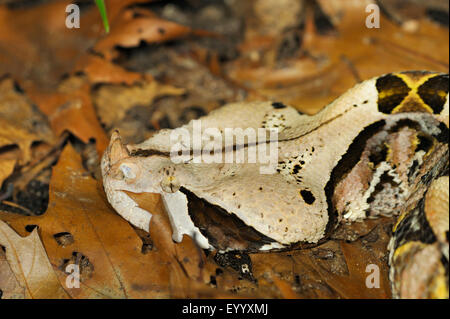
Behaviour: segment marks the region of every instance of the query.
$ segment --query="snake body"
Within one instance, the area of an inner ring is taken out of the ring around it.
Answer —
[[[201,133],[207,136],[196,145],[185,143],[186,156],[183,161],[175,163],[171,155],[175,142],[171,139],[174,135],[195,134],[195,121],[173,130],[162,130],[141,144],[123,146],[118,132],[112,136],[111,143],[102,160],[105,191],[112,206],[125,218],[138,227],[148,230],[152,213],[142,210],[124,191],[161,193],[172,224],[174,241],[181,241],[184,234],[193,236],[201,248],[213,248],[223,251],[267,251],[303,248],[319,244],[327,239],[341,221],[358,221],[379,216],[399,216],[389,245],[390,278],[394,297],[448,298],[448,186],[449,74],[424,71],[409,71],[383,75],[358,84],[315,115],[309,116],[279,102],[234,103],[220,108],[201,118]],[[199,150],[209,146],[209,138],[230,128],[248,131],[261,129],[268,133],[277,131],[277,140],[258,140],[255,135],[247,134],[245,141],[222,140],[218,148],[223,155],[237,156],[240,150],[246,150],[241,162],[205,162]],[[251,163],[250,153],[261,146],[273,147],[278,155],[271,174],[260,173],[267,163],[259,159]]]

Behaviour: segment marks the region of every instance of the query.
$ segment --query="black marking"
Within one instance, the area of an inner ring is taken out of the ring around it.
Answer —
[[[284,103],[278,102],[273,102],[272,105],[275,109],[281,109],[286,108],[286,105],[282,104]]]
[[[296,164],[293,168],[292,174],[293,173],[294,175],[299,174],[297,173],[301,170],[301,166],[298,164]]]
[[[414,241],[418,241],[422,242],[426,244],[430,244],[434,243],[437,239],[433,231],[426,218],[425,209],[425,196],[423,196],[419,202],[416,208],[404,217],[399,223],[393,236],[395,242],[394,247],[394,251],[399,247],[403,245],[408,242]]]
[[[387,114],[391,114],[395,107],[401,104],[411,89],[407,85],[402,79],[395,75],[391,74],[388,74],[377,79],[376,83],[376,87],[378,92],[378,107],[379,111]]]
[[[413,120],[409,119],[402,119],[398,121],[397,121],[395,125],[394,126],[390,128],[389,132],[390,134],[392,133],[399,132],[402,128],[407,127],[408,127],[416,131],[422,131],[421,126],[419,123]]]
[[[249,255],[245,253],[238,251],[231,251],[222,253],[218,252],[214,257],[215,262],[220,266],[225,268],[230,267],[235,270],[238,271],[241,276],[251,281],[255,281],[252,272],[252,262]]]
[[[40,226],[33,224],[29,224],[31,225],[27,225],[26,224],[25,229],[27,232],[32,232],[34,229],[39,227]]]
[[[431,149],[433,145],[433,141],[431,137],[422,134],[418,134],[417,139],[418,137],[419,142],[416,148],[415,152],[423,151],[426,153]]]
[[[218,249],[224,250],[229,249],[235,250],[258,251],[263,245],[275,242],[275,240],[261,233],[252,227],[246,224],[233,213],[229,213],[219,206],[214,205],[203,199],[198,197],[193,193],[182,187],[181,186],[180,191],[187,195],[188,201],[188,208],[189,214],[193,222],[200,230],[203,235],[208,238],[211,245]]]
[[[333,204],[333,197],[335,188],[338,184],[351,170],[359,161],[364,150],[365,149],[367,140],[382,130],[386,123],[384,120],[380,120],[364,128],[354,140],[348,148],[345,154],[341,158],[330,174],[330,178],[325,187],[325,193],[327,202],[329,219],[326,228],[324,239],[330,236],[331,233],[337,225],[338,219],[338,213]]]
[[[444,105],[446,101],[447,94],[449,93],[449,74],[435,76],[429,79],[418,88],[417,92],[424,102],[432,109],[434,114],[439,114],[442,112]]]
[[[374,164],[374,168],[375,167],[380,163],[386,160],[387,159],[388,149],[386,145],[383,142],[381,150],[378,151],[369,155],[369,160]]]
[[[427,17],[436,22],[448,28],[449,26],[449,17],[448,8],[447,11],[437,8],[432,8],[432,7],[426,9],[426,13]]]
[[[310,205],[314,203],[315,199],[315,198],[312,192],[308,190],[302,190],[301,189],[300,194],[305,202],[306,203]]]
[[[409,168],[407,176],[408,176],[408,180],[411,184],[415,176],[416,175],[419,164],[418,160],[413,160],[411,167]]]
[[[369,204],[373,202],[379,193],[383,191],[385,188],[385,184],[390,184],[394,187],[398,187],[398,183],[395,182],[393,177],[388,174],[388,172],[384,172],[380,177],[380,181],[376,185],[374,190],[366,202]],[[370,211],[366,211],[366,216],[370,215]]]
[[[440,122],[439,125],[440,132],[439,134],[435,136],[438,141],[442,143],[448,144],[449,142],[449,129],[444,123]]]
[[[137,149],[130,152],[130,156],[144,157],[155,156],[153,155],[166,157],[170,156],[170,153],[168,152],[163,152],[151,149],[146,150],[144,149]]]

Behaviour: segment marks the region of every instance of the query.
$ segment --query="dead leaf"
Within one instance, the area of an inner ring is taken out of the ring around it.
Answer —
[[[4,222],[0,220],[0,245],[4,246],[6,250],[6,258],[12,271],[20,286],[25,288],[25,298],[40,299],[54,299],[67,298],[68,296],[59,282],[49,261],[44,248],[39,238],[38,231],[36,228],[32,231],[30,235],[26,237],[21,237],[16,233]]]
[[[225,291],[218,291],[208,286],[204,281],[209,281],[208,271],[200,270],[192,266],[204,261],[203,251],[192,252],[197,249],[188,238],[181,245],[172,242],[170,227],[158,194],[146,199],[156,217],[152,221],[152,239],[156,248],[143,255],[142,251],[142,242],[130,224],[114,212],[107,203],[103,190],[99,184],[86,173],[82,166],[79,156],[69,144],[64,150],[58,163],[54,168],[49,190],[50,194],[48,211],[40,216],[28,217],[7,213],[0,213],[0,219],[9,222],[12,227],[22,235],[26,234],[25,225],[38,225],[43,244],[60,282],[64,284],[67,277],[64,266],[79,259],[81,260],[81,288],[65,288],[70,296],[76,298],[167,298],[173,296],[210,296],[219,293],[227,295]],[[74,238],[64,245],[57,239],[64,235]]]
[[[85,78],[76,76],[69,78],[62,82],[56,92],[48,93],[30,88],[27,92],[30,97],[48,117],[52,128],[56,135],[60,135],[66,130],[72,133],[85,143],[87,144],[92,137],[96,140],[96,147],[99,154],[102,154],[108,143],[108,139],[105,132],[98,121],[98,119],[92,104],[90,93],[90,85]]]
[[[143,79],[143,75],[139,73],[135,72],[128,71],[124,69],[118,65],[110,62],[98,56],[97,56],[91,54],[84,56],[77,62],[77,66],[75,67],[75,71],[79,70],[84,72],[87,76],[91,84],[103,83],[118,84],[123,84],[131,85],[138,81]],[[146,77],[150,79],[152,78],[148,75],[144,76]]]
[[[10,176],[13,171],[17,161],[15,160],[10,160],[0,159],[0,190],[1,188],[3,183],[6,178]]]
[[[78,59],[84,55],[98,40],[104,32],[98,9],[93,2],[87,4],[80,16],[80,28],[70,29],[65,26],[66,6],[73,3],[73,1],[65,0],[63,1],[55,1],[22,9],[12,9],[0,4],[0,66],[1,74],[8,73],[18,80],[25,89],[36,88],[49,92],[56,87],[60,80],[62,75],[70,73],[74,68]],[[141,0],[124,0],[106,2],[109,21],[114,21],[124,8],[134,3],[149,2]]]
[[[316,30],[313,19],[313,12],[308,15],[298,57],[277,61],[277,53],[279,42],[275,37],[261,42],[259,38],[248,39],[243,47],[242,57],[228,64],[228,76],[234,81],[257,91],[267,99],[278,100],[291,104],[308,113],[315,113],[359,81],[385,73],[409,70],[433,70],[447,72],[449,55],[448,44],[448,30],[425,19],[419,19],[417,32],[408,32],[381,15],[380,28],[366,28],[365,21],[368,14],[365,10],[366,6],[375,1],[321,1],[321,8],[327,12],[335,25],[336,32],[321,36]]]
[[[194,32],[188,27],[156,17],[156,16],[149,11],[128,9],[130,10],[124,10],[120,16],[112,22],[111,32],[107,36],[96,43],[94,50],[104,56],[107,60],[111,60],[117,57],[116,46],[128,48],[138,46],[142,40],[147,43],[159,43],[189,35]]]
[[[0,283],[1,299],[25,299],[25,287],[20,285],[13,272],[6,258],[4,251],[0,248]]]
[[[98,113],[101,120],[109,128],[116,128],[121,119],[122,121],[127,111],[134,106],[145,106],[149,105],[158,97],[168,95],[178,95],[183,94],[186,90],[168,85],[161,84],[154,80],[142,81],[139,83],[131,86],[113,85],[102,85],[94,94],[94,102],[97,108]]]
[[[17,92],[15,84],[11,78],[6,78],[0,81],[0,147],[8,145],[17,145],[20,149],[22,153],[18,159],[21,164],[25,164],[31,160],[31,144],[36,141],[41,141],[49,143],[53,142],[53,135],[44,116],[33,106],[29,100],[23,93]]]

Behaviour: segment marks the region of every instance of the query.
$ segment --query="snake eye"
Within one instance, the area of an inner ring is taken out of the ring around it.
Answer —
[[[126,179],[132,179],[136,178],[136,174],[133,170],[133,168],[126,164],[121,164],[119,168],[122,171],[123,175]]]
[[[113,175],[115,179],[124,180],[128,182],[133,181],[139,176],[139,171],[140,171],[137,165],[133,163],[126,162],[122,162],[115,170],[116,173]]]

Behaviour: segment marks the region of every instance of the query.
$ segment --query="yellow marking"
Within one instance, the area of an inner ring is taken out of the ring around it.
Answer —
[[[412,90],[411,90],[408,95],[404,98],[400,104],[393,109],[391,113],[393,114],[397,113],[401,113],[404,106],[406,100],[407,101],[409,97],[410,99],[408,100],[413,100],[415,101],[429,113],[433,114],[433,109],[425,103],[422,99],[417,93],[416,91]]]
[[[411,241],[397,248],[394,252],[394,259],[398,258],[399,256],[409,252],[410,251],[414,248],[425,248],[426,245],[421,242],[417,241]]]
[[[378,93],[378,97],[381,101],[381,99],[386,99],[384,98],[389,97],[395,94],[396,92],[396,91],[393,87],[392,89],[388,89],[382,90],[382,91]]]
[[[388,162],[391,162],[392,158],[392,154],[393,154],[392,150],[389,144],[385,142],[384,144],[386,147],[387,151],[386,155],[386,159],[384,159]]]
[[[447,284],[447,279],[446,279],[444,267],[440,263],[439,265],[439,274],[435,277],[430,285],[430,287],[431,287],[435,288],[430,292],[430,297],[434,299],[448,299],[449,297],[449,292]]]
[[[396,222],[396,223],[393,228],[393,232],[396,232],[397,228],[403,219],[408,215],[409,211],[408,209],[407,211],[406,211],[399,216]]]
[[[405,101],[412,100],[416,101],[419,105],[423,107],[427,112],[433,114],[434,110],[430,106],[424,102],[418,93],[418,88],[428,80],[439,75],[438,73],[428,74],[424,75],[420,78],[418,80],[414,80],[409,77],[408,74],[398,73],[394,73],[394,75],[402,79],[410,90],[407,96],[403,99],[401,103],[393,109],[391,113],[393,114],[402,112],[401,108],[402,109]],[[437,91],[438,95],[444,98],[447,94],[443,91]],[[383,96],[384,91],[379,93],[380,96]],[[389,92],[392,90],[388,90]]]
[[[438,73],[426,74],[417,80],[414,80],[409,77],[408,74],[402,73],[394,73],[394,75],[402,79],[410,89],[415,90],[428,80],[439,75]]]

